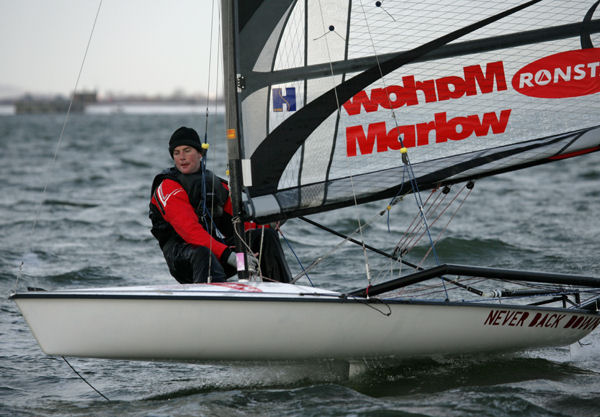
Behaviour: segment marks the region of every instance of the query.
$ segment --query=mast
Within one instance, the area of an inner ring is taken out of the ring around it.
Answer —
[[[245,261],[243,269],[240,264],[240,254],[245,253],[242,239],[244,232],[242,217],[242,206],[241,189],[242,179],[240,155],[241,155],[240,146],[237,87],[236,82],[236,41],[234,36],[236,29],[236,12],[234,0],[222,0],[222,32],[223,54],[224,82],[225,108],[226,115],[225,120],[227,136],[227,150],[230,180],[229,185],[233,212],[235,235],[235,250],[238,255],[238,277],[243,280],[249,277]]]

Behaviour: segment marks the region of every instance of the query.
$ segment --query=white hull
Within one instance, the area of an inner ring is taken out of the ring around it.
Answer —
[[[342,299],[338,293],[286,284],[252,283],[228,283],[224,285],[199,284],[182,286],[113,288],[17,294],[13,296],[44,352],[53,355],[127,359],[201,361],[224,360],[294,360],[316,358],[351,359],[385,357],[399,358],[445,354],[494,351],[511,351],[536,347],[568,345],[584,337],[600,323],[600,315],[577,310],[508,306],[501,304],[475,304],[387,300],[367,303],[362,299]]]

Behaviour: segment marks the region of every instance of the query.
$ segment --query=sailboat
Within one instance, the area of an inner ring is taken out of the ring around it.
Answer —
[[[600,32],[600,21],[594,18],[599,2],[582,0],[478,2],[441,0],[412,2],[329,0],[223,0],[221,5],[227,140],[231,197],[236,217],[264,224],[308,216],[355,205],[382,202],[382,216],[414,196],[418,221],[427,234],[429,221],[420,195],[427,190],[440,190],[493,175],[573,157],[600,150],[600,127],[596,118],[600,107],[600,48],[593,47],[594,35]],[[590,276],[447,264],[435,258],[433,264],[413,264],[401,246],[386,255],[403,268],[391,280],[372,282],[367,268],[365,286],[347,293],[294,283],[268,282],[239,266],[237,279],[222,283],[26,291],[11,294],[44,352],[50,355],[147,360],[180,360],[184,361],[403,358],[444,354],[509,351],[568,345],[586,336],[600,324],[600,279]],[[440,285],[444,295],[433,299],[408,290]],[[378,250],[351,236],[342,236],[344,242],[356,242],[366,250]],[[466,295],[449,296],[448,287],[463,290]],[[243,242],[238,241],[237,252],[243,253]]]

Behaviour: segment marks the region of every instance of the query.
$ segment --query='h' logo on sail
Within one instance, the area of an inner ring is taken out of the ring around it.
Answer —
[[[279,112],[283,111],[284,103],[287,107],[287,111],[296,111],[296,100],[295,87],[286,87],[285,95],[282,94],[282,88],[274,88],[272,92],[273,112]]]

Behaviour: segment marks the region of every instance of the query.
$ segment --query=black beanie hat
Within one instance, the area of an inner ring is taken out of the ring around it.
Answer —
[[[202,147],[198,133],[194,129],[182,126],[175,131],[172,135],[169,142],[169,153],[173,159],[173,153],[175,148],[179,146],[185,145],[192,146],[204,155],[204,151]]]

